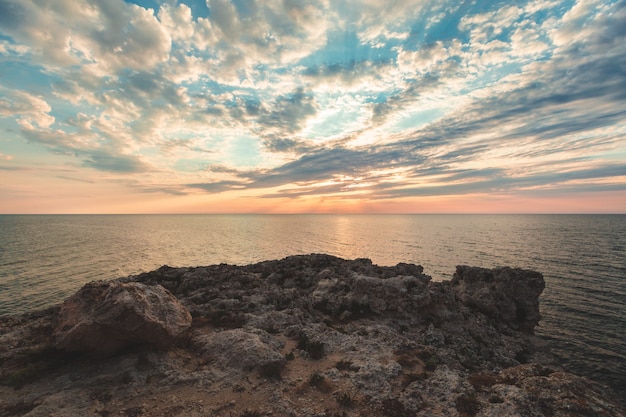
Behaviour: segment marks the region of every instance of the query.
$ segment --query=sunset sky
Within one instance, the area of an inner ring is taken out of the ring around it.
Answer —
[[[0,0],[0,213],[132,213],[463,212],[626,212],[626,1],[537,1],[221,0]]]

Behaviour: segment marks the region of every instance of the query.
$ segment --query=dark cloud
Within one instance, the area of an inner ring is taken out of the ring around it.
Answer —
[[[442,74],[427,74],[417,79],[413,80],[404,90],[396,94],[391,95],[373,106],[373,112],[372,120],[374,124],[379,125],[386,121],[387,117],[392,114],[396,114],[408,105],[415,102],[420,96],[433,90],[441,84],[441,78],[445,76]]]
[[[393,146],[386,146],[373,151],[369,149],[349,149],[341,147],[331,148],[321,148],[304,155],[293,161],[272,169],[247,171],[227,172],[231,174],[235,174],[243,180],[239,181],[220,181],[212,183],[189,184],[190,187],[199,188],[212,192],[222,192],[230,189],[241,188],[252,189],[276,187],[294,183],[304,185],[346,177],[371,177],[371,170],[411,166],[424,161],[424,157],[406,150]]]
[[[84,166],[90,167],[98,170],[119,173],[138,173],[147,171],[149,168],[146,164],[137,157],[132,155],[113,154],[106,151],[89,151],[82,157]]]
[[[156,96],[156,95],[161,89],[159,83],[155,78],[154,74],[147,72],[132,72],[128,77],[129,85],[133,87],[134,89],[145,93],[152,97]]]
[[[433,185],[413,187],[400,187],[372,193],[371,198],[389,198],[446,195],[460,195],[472,193],[491,193],[510,192],[524,190],[529,187],[541,187],[552,190],[564,187],[571,191],[588,191],[614,189],[625,189],[626,185],[622,184],[574,185],[567,185],[568,182],[578,180],[590,180],[605,179],[626,176],[626,166],[613,164],[591,168],[574,170],[567,172],[557,172],[533,174],[515,177],[508,175],[501,171],[492,170],[465,171],[461,176],[453,175],[450,179],[467,179],[476,178],[476,180],[459,183],[450,183],[439,185]]]
[[[342,183],[334,184],[316,187],[305,187],[301,188],[280,190],[279,192],[270,194],[265,194],[260,197],[268,199],[275,198],[296,198],[305,196],[316,195],[341,194],[352,191],[351,184]]]
[[[223,192],[237,189],[241,189],[245,187],[244,182],[236,181],[216,181],[218,182],[198,183],[194,183],[186,184],[186,186],[192,188],[201,189],[210,193],[219,193]]]
[[[27,19],[27,12],[22,4],[15,2],[2,0],[4,1],[0,1],[0,28],[7,30],[11,30],[18,29]]]
[[[184,96],[179,91],[179,86],[162,75],[161,69],[156,69],[152,71],[126,71],[118,76],[116,80],[108,82],[106,93],[109,97],[114,97],[125,102],[129,102],[133,103],[143,112],[147,114],[152,108],[165,105],[171,105],[177,108],[185,108]]]
[[[308,142],[303,140],[279,137],[266,137],[263,142],[264,147],[269,151],[278,153],[283,152],[293,152],[299,154],[307,153],[313,150],[315,147]]]
[[[212,172],[223,172],[236,175],[242,180],[219,181],[206,183],[187,184],[188,187],[201,189],[210,193],[218,193],[240,189],[268,188],[282,186],[288,187],[277,192],[262,195],[263,198],[294,198],[317,195],[343,194],[343,198],[351,198],[355,192],[366,193],[364,197],[370,199],[389,199],[401,197],[431,196],[438,195],[458,195],[474,193],[510,192],[530,187],[535,187],[549,184],[553,187],[574,180],[602,179],[626,175],[626,168],[617,165],[578,170],[563,174],[559,172],[539,174],[521,177],[510,177],[504,169],[494,168],[454,170],[447,166],[416,168],[405,172],[402,182],[388,181],[393,178],[393,174],[371,174],[371,168],[381,169],[386,167],[410,165],[406,159],[392,166],[384,155],[372,155],[362,160],[362,164],[350,156],[363,155],[358,152],[334,149],[321,153],[332,169],[317,168],[318,157],[305,157],[274,170],[241,171],[230,169],[217,169]],[[421,179],[436,176],[442,184],[434,186]],[[614,189],[616,185],[603,184],[589,189]],[[336,181],[335,183],[321,186],[314,185],[323,181]],[[411,187],[407,185],[417,182],[423,182],[428,185]],[[367,162],[373,163],[378,157],[380,161],[374,166],[367,166]],[[301,187],[293,188],[288,185],[296,183]],[[337,161],[347,163],[342,169]],[[361,176],[355,179],[349,178],[350,175]]]
[[[347,62],[332,63],[307,66],[302,72],[302,75],[312,80],[331,82],[338,82],[342,84],[350,86],[359,83],[364,79],[371,78],[376,79],[380,78],[380,73],[387,69],[391,69],[392,61],[388,59],[358,61],[353,59]]]
[[[183,196],[189,194],[179,188],[181,187],[153,186],[139,186],[139,190],[144,193],[160,193],[167,194],[175,196]]]
[[[79,178],[67,176],[56,176],[57,178],[72,181],[86,183],[94,184],[95,182],[96,181],[88,180],[83,178]]]
[[[269,111],[260,115],[258,122],[265,128],[276,128],[285,134],[294,134],[302,129],[307,118],[316,114],[318,106],[312,93],[307,93],[303,88],[299,88],[290,94],[278,97]]]
[[[222,165],[210,165],[206,170],[213,173],[232,174],[238,176],[239,176],[243,175],[241,171],[234,168],[229,167]]]
[[[245,101],[245,107],[246,113],[250,116],[255,116],[259,115],[262,107],[260,102],[258,100],[252,99],[248,99],[246,100]]]

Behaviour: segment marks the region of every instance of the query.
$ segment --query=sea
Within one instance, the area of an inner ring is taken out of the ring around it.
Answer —
[[[378,265],[394,265],[400,262],[420,264],[434,280],[449,280],[458,264],[486,267],[510,266],[535,270],[545,274],[546,288],[540,299],[542,319],[535,333],[550,343],[553,352],[565,368],[611,386],[626,404],[626,215],[267,215],[0,215],[0,315],[14,314],[43,308],[62,301],[89,281],[115,278],[152,270],[162,266],[197,266],[224,263],[242,265],[299,254],[326,253],[347,259],[369,258]]]

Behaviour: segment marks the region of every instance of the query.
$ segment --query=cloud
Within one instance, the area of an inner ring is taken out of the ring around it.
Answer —
[[[28,122],[24,121],[20,123],[22,135],[28,140],[44,146],[57,153],[74,156],[82,161],[82,165],[103,171],[123,173],[133,173],[144,172],[150,169],[150,165],[144,162],[140,156],[127,153],[124,150],[126,143],[115,138],[111,141],[102,143],[97,136],[87,129],[81,129],[78,133],[70,134],[61,130],[43,129],[37,128]],[[83,119],[81,123],[77,121],[77,125],[89,126],[90,122]]]
[[[390,39],[401,39],[405,37],[406,27],[407,23],[412,21],[422,14],[430,2],[425,0],[416,1],[412,0],[396,0],[388,2],[381,2],[374,0],[353,0],[346,2],[345,9],[350,19],[359,30],[359,36],[361,40],[374,44]]]
[[[626,115],[625,95],[626,87],[626,53],[620,54],[626,44],[608,37],[620,32],[613,27],[624,24],[620,13],[615,10],[593,20],[595,36],[560,50],[551,59],[528,64],[521,73],[506,77],[500,82],[480,90],[456,111],[418,130],[401,132],[393,143],[351,149],[343,147],[310,149],[296,159],[272,169],[238,173],[239,180],[202,185],[203,189],[214,192],[243,187],[247,189],[283,187],[279,192],[269,193],[266,197],[299,197],[307,195],[334,193],[351,197],[350,184],[367,184],[362,189],[369,198],[391,198],[415,196],[524,191],[565,188],[572,190],[593,188],[587,181],[614,181],[597,184],[598,189],[621,189],[620,180],[625,174],[623,166],[601,158],[605,153],[618,151],[623,144]],[[373,116],[383,117],[393,114],[419,95],[420,89],[412,86],[374,106]],[[411,58],[426,66],[436,64],[449,56],[443,50],[443,44],[438,44],[423,52],[416,52]],[[439,86],[440,79],[432,77],[431,86],[422,79],[420,87],[425,90]],[[595,153],[597,158],[593,168],[587,166]],[[576,51],[589,51],[582,59]],[[457,46],[458,56],[463,57],[462,48]],[[377,171],[384,174],[370,175]]]
[[[17,90],[8,90],[0,88],[5,97],[0,97],[0,117],[13,117],[17,118],[18,123],[45,128],[49,127],[55,122],[55,118],[50,114],[51,108],[44,98],[40,96],[36,96],[26,92]]]
[[[136,173],[148,171],[149,166],[138,157],[133,155],[128,155],[112,154],[105,150],[99,151],[93,151],[87,152],[83,160],[83,165],[89,167],[99,170],[120,173]]]
[[[485,13],[469,15],[461,19],[458,29],[471,31],[471,38],[472,42],[483,43],[496,37],[502,34],[504,30],[510,27],[519,19],[523,12],[522,9],[516,6],[505,6],[496,10]]]
[[[166,3],[159,9],[158,14],[159,21],[169,34],[173,41],[184,43],[191,47],[197,28],[198,24],[194,24],[191,8],[184,4],[180,4],[174,6]]]
[[[270,109],[261,114],[258,120],[264,129],[282,134],[291,134],[296,133],[302,129],[305,121],[311,116],[316,114],[318,106],[313,95],[306,92],[303,88],[299,88],[287,95],[278,97]]]
[[[263,144],[266,150],[270,152],[283,153],[288,152],[292,152],[296,154],[301,154],[308,153],[314,147],[306,141],[302,140],[288,138],[274,137],[269,137],[264,140]]]
[[[320,64],[308,66],[301,73],[306,79],[310,80],[318,86],[323,85],[332,90],[336,91],[339,86],[344,93],[353,92],[376,91],[382,91],[388,87],[389,72],[393,72],[392,61],[385,59],[373,61],[369,60],[342,62],[326,64]]]
[[[0,64],[10,68],[0,78],[0,115],[6,131],[18,127],[22,138],[51,152],[76,158],[76,166],[127,176],[150,172],[151,180],[143,189],[180,196],[190,190],[211,193],[231,191],[276,197],[300,198],[315,195],[382,198],[458,193],[586,187],[618,187],[614,161],[623,158],[626,112],[626,9],[623,1],[581,0],[571,4],[553,0],[514,3],[350,0],[343,2],[291,0],[245,1],[207,0],[208,14],[195,16],[194,7],[174,1],[159,2],[157,11],[119,0],[0,1]],[[16,152],[1,148],[0,159]]]
[[[219,193],[221,192],[245,188],[242,182],[236,181],[218,181],[216,182],[198,183],[194,183],[186,184],[187,187],[201,189],[208,192],[213,193]]]
[[[95,184],[96,182],[94,181],[82,178],[80,178],[72,177],[68,176],[59,175],[55,177],[57,178],[70,181],[85,183],[91,184]]]
[[[342,147],[329,148],[321,147],[285,164],[269,169],[246,171],[230,171],[229,174],[235,174],[239,179],[235,180],[190,184],[190,187],[200,188],[212,192],[218,192],[238,188],[254,189],[269,188],[293,184],[308,185],[330,181],[339,180],[343,181],[349,178],[359,178],[359,182],[369,182],[374,175],[380,179],[380,174],[371,174],[373,172],[392,168],[396,169],[420,164],[424,160],[416,151],[407,148],[395,146],[384,146],[374,150],[364,149],[350,149]]]
[[[382,101],[372,104],[372,122],[374,126],[382,125],[387,120],[389,115],[396,114],[408,106],[414,103],[425,94],[432,92],[437,88],[443,85],[444,80],[446,73],[451,74],[456,66],[454,63],[452,66],[446,69],[442,69],[443,73],[437,74],[426,74],[417,81],[410,83],[401,91],[393,95],[386,97]]]
[[[5,40],[0,40],[0,55],[9,56],[21,57],[26,55],[29,53],[30,49],[27,45],[16,45],[9,42]]]
[[[416,51],[399,49],[397,60],[398,69],[402,72],[410,75],[430,73],[438,73],[446,67],[441,65],[446,62],[457,62],[461,53],[461,43],[457,40],[445,43],[440,41],[431,44],[423,45]]]
[[[325,44],[327,31],[334,19],[332,11],[324,1],[300,1],[296,0],[286,1],[272,0],[261,2],[233,2],[225,0],[208,0],[207,4],[211,14],[211,29],[217,41],[213,50],[219,61],[219,66],[214,67],[212,75],[225,83],[238,83],[245,78],[257,82],[255,66],[264,65],[275,67],[296,62]]]
[[[108,73],[115,72],[123,68],[144,69],[165,61],[169,55],[171,39],[150,10],[120,1],[96,0],[90,2],[62,0],[44,3],[27,0],[5,0],[0,7],[0,28],[17,42],[29,45],[32,52],[42,64],[57,67],[76,65],[90,65],[98,68],[99,72]]]

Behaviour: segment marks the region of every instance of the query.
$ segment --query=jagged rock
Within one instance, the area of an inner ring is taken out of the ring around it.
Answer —
[[[493,319],[499,324],[503,324],[517,330],[532,334],[541,317],[539,311],[539,296],[545,287],[545,283],[542,274],[537,272],[505,267],[490,270],[482,268],[463,266],[458,266],[451,282],[461,301],[466,305],[476,309]]]
[[[431,302],[427,288],[430,277],[424,275],[414,276],[395,276],[384,279],[356,274],[346,277],[337,277],[327,274],[325,278],[319,280],[311,295],[315,307],[321,311],[329,314],[346,318],[365,315],[370,313],[379,314],[405,312],[409,310],[414,312]]]
[[[508,368],[493,376],[485,375],[479,375],[469,379],[480,393],[480,417],[494,417],[504,415],[518,417],[533,415],[550,415],[554,417],[585,416],[603,417],[623,415],[619,407],[606,400],[606,393],[603,387],[585,378],[580,377],[548,367],[536,364],[527,364]]]
[[[81,351],[102,356],[112,355],[131,345],[146,344],[161,348],[167,347],[191,325],[191,316],[172,294],[160,285],[148,286],[138,283],[127,283],[98,281],[87,284],[75,294],[63,303],[56,318],[56,324],[53,334],[55,346],[60,349],[68,351]]]

